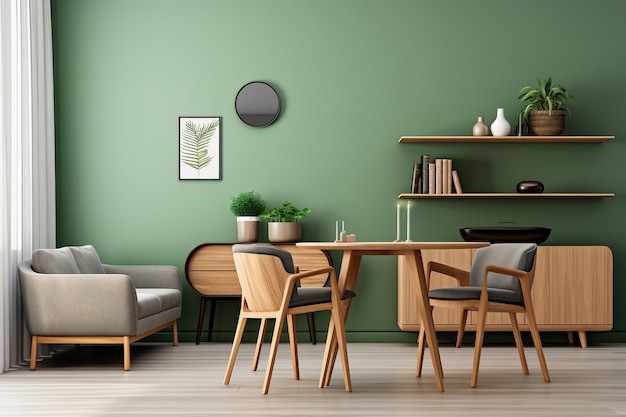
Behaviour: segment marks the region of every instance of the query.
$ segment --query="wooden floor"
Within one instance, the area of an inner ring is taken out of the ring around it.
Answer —
[[[117,346],[98,346],[66,347],[53,357],[42,361],[34,373],[25,367],[0,375],[0,416],[23,416],[295,416],[578,416],[593,417],[626,415],[626,345],[590,346],[587,350],[576,346],[547,346],[545,352],[552,379],[549,384],[543,382],[534,349],[526,348],[531,375],[522,375],[516,350],[513,346],[488,346],[484,348],[477,389],[469,388],[473,348],[467,345],[460,349],[442,345],[441,352],[445,375],[445,393],[438,393],[428,355],[422,378],[414,377],[416,346],[412,344],[386,344],[348,343],[354,392],[344,392],[340,368],[336,369],[331,387],[320,390],[317,386],[324,345],[300,344],[301,380],[293,381],[288,345],[281,344],[270,391],[267,396],[260,395],[265,362],[256,373],[250,370],[253,345],[243,345],[229,386],[221,385],[231,344],[205,342],[200,345],[185,342],[176,347],[164,344],[137,344],[132,346],[132,371],[122,371],[122,348]]]

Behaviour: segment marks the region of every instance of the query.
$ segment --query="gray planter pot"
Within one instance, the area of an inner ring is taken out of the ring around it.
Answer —
[[[279,243],[296,242],[302,239],[302,222],[268,222],[268,240],[273,243]]]
[[[253,243],[258,242],[259,238],[259,228],[260,220],[258,216],[237,216],[237,225],[238,243]]]

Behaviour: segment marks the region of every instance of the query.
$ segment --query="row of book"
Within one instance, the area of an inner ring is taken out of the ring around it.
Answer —
[[[416,194],[451,194],[455,193],[459,194],[463,193],[457,170],[453,169],[451,159],[443,158],[431,158],[429,154],[425,154],[420,157],[420,162],[416,162],[413,167],[413,172],[411,186],[411,193]]]

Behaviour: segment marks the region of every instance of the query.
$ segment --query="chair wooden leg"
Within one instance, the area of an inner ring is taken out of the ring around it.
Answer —
[[[241,341],[244,331],[247,318],[243,317],[240,315],[237,326],[229,359],[223,383],[225,385],[229,384]]]
[[[481,351],[484,338],[484,334],[486,322],[487,308],[487,301],[485,297],[485,301],[481,300],[480,306],[478,310],[478,322],[477,326],[474,356],[473,368],[470,386],[471,388],[475,388],[477,384],[478,373],[480,361]]]
[[[423,364],[426,342],[425,336],[424,325],[422,321],[420,323],[420,329],[418,335],[417,341],[418,345],[418,349],[416,369],[416,377],[421,377],[422,373]]]
[[[37,357],[38,351],[38,337],[33,335],[31,339],[31,345],[30,366],[30,370],[32,371],[36,370]]]
[[[284,314],[276,318],[272,340],[268,359],[266,371],[265,378],[262,390],[262,394],[264,395],[268,393],[276,357],[277,350],[282,330],[284,320],[286,319]]]
[[[130,337],[128,336],[124,336],[123,348],[124,352],[124,366],[123,366],[125,371],[130,371]]]
[[[256,346],[252,366],[252,371],[256,371],[258,367],[258,364],[261,352],[267,325],[267,319],[263,318],[260,323]]]
[[[528,375],[529,371],[524,351],[523,343],[522,339],[517,320],[516,313],[514,312],[509,312],[509,316],[511,323],[514,337],[521,363],[523,374]]]
[[[300,380],[299,369],[297,339],[295,316],[293,315],[287,315],[288,332],[291,351],[292,361],[294,380]]]
[[[330,381],[330,374],[332,374],[334,360],[334,356],[336,353],[336,341],[334,321],[331,314],[331,319],[329,323],[329,327],[327,335],[324,355],[323,359],[321,375],[320,376],[319,387],[323,388],[329,385]]]
[[[530,329],[533,342],[535,347],[542,372],[543,376],[545,382],[550,382],[550,377],[545,358],[539,333],[534,315],[533,309],[527,305],[527,318]]]
[[[456,348],[460,348],[462,345],[464,334],[465,329],[467,320],[468,310],[464,309],[461,311],[460,318],[458,331],[457,333]]]
[[[314,316],[313,312],[312,312],[307,313],[307,314],[309,330],[310,340],[313,345],[317,344],[316,336],[316,332]]]

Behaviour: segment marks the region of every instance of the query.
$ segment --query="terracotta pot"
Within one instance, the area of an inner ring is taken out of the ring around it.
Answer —
[[[302,222],[268,222],[268,240],[273,243],[283,243],[300,241],[302,238]]]
[[[564,110],[552,110],[552,114],[550,116],[548,110],[534,110],[529,113],[529,126],[532,133],[538,136],[553,136],[560,135],[564,129],[564,123],[566,111]]]

